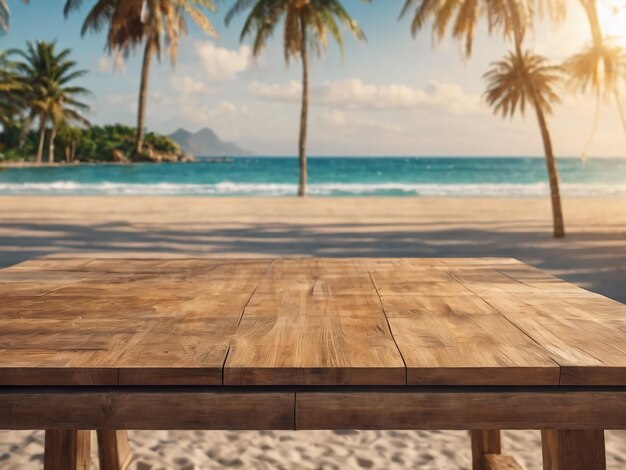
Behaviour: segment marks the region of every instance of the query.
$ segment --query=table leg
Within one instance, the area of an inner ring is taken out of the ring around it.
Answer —
[[[44,470],[88,470],[90,466],[90,431],[74,430],[45,430]]]
[[[501,436],[499,430],[473,430],[471,433],[472,455],[472,470],[523,470],[513,457],[507,456],[501,454]]]
[[[492,454],[501,454],[501,439],[499,430],[491,430],[487,431],[481,430],[470,430],[472,451],[472,470],[486,470],[485,459],[485,455]]]
[[[592,430],[542,430],[543,466],[544,470],[606,470],[606,465],[604,431]]]
[[[98,430],[97,435],[100,470],[125,470],[130,463],[132,457],[131,450],[128,440],[127,431],[121,430]]]

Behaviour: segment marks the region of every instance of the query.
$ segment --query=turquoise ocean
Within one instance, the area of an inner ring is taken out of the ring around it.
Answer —
[[[182,196],[295,196],[299,162],[294,158],[269,157],[233,158],[229,163],[198,162],[182,164],[84,165],[38,168],[12,168],[0,170],[0,195],[157,195]],[[540,197],[548,194],[545,164],[543,158],[477,158],[335,157],[309,158],[309,195],[314,196],[484,197]],[[626,196],[626,159],[604,158],[591,158],[585,161],[578,158],[564,158],[559,160],[563,195],[578,197]]]

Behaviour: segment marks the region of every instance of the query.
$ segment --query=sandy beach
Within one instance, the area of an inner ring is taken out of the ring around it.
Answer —
[[[561,240],[552,239],[549,201],[536,199],[428,199],[424,198],[294,199],[111,197],[5,197],[0,197],[0,266],[5,267],[37,256],[175,256],[259,257],[263,256],[370,257],[458,257],[502,256],[514,257],[591,290],[626,303],[626,199],[568,199],[564,201],[568,238]],[[241,432],[164,432],[141,431],[129,433],[134,452],[133,469],[215,469],[219,468],[300,469],[368,468],[377,469],[466,469],[470,467],[469,440],[465,432]],[[43,432],[0,432],[0,469],[40,468],[43,450]],[[515,456],[526,469],[541,469],[541,454],[539,432],[505,432],[504,451]],[[626,468],[626,432],[607,432],[608,469]]]

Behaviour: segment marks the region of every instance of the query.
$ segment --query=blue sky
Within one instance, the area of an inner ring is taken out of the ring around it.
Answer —
[[[362,26],[369,40],[363,45],[347,37],[344,61],[334,48],[313,64],[310,151],[311,155],[540,155],[542,151],[540,136],[532,114],[506,121],[494,116],[480,98],[485,86],[481,77],[492,60],[500,59],[507,47],[500,38],[489,38],[482,29],[477,35],[474,55],[470,61],[462,60],[459,45],[449,40],[434,48],[429,29],[412,39],[408,20],[397,21],[403,0],[376,0],[369,6],[355,0],[344,0],[344,4]],[[181,127],[194,131],[208,125],[224,139],[234,141],[260,155],[293,155],[296,149],[299,108],[300,63],[294,62],[288,68],[283,61],[281,36],[276,36],[262,57],[252,60],[248,46],[239,44],[240,19],[226,29],[222,16],[230,2],[224,0],[222,10],[210,16],[220,36],[214,40],[192,27],[189,35],[181,41],[178,61],[174,69],[166,58],[152,69],[147,127],[167,134]],[[81,22],[92,1],[85,0],[83,10],[64,20],[62,13],[63,0],[32,0],[29,6],[9,0],[13,14],[11,31],[0,39],[0,48],[21,47],[28,40],[57,40],[59,46],[72,48],[76,60],[90,72],[83,83],[94,92],[92,121],[99,124],[118,122],[132,125],[135,119],[136,97],[139,84],[139,54],[122,63],[104,52],[104,34],[80,36]],[[558,155],[576,156],[584,149],[593,125],[594,100],[563,91],[564,101],[550,120]],[[540,24],[527,45],[559,62],[587,43],[589,36],[578,2],[571,0],[568,21],[558,28]],[[611,156],[626,156],[626,139],[613,105],[604,105],[600,125],[589,154]],[[609,28],[626,30],[626,18],[612,19]]]

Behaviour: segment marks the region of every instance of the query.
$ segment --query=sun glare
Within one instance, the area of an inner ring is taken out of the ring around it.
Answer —
[[[602,1],[598,2],[598,14],[603,30],[605,36],[614,38],[621,43],[621,45],[626,46],[626,0],[610,0],[608,1]]]

